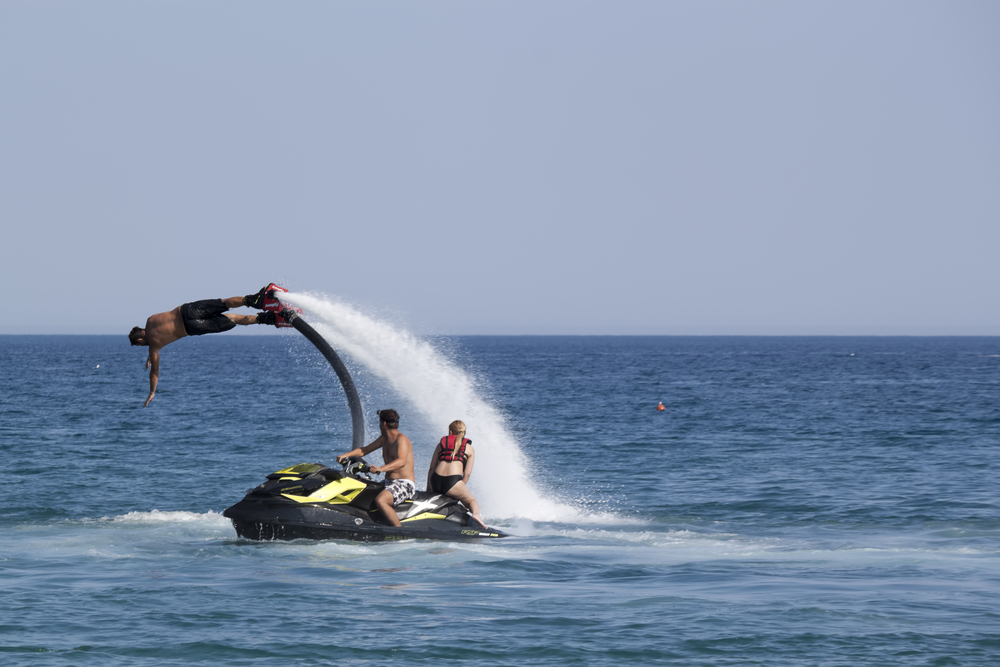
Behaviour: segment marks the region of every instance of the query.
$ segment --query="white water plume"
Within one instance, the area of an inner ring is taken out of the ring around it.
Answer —
[[[476,459],[469,489],[477,496],[485,519],[503,519],[519,517],[542,521],[586,520],[576,509],[539,494],[527,476],[528,461],[506,427],[503,415],[479,395],[472,378],[429,343],[386,322],[374,319],[346,304],[308,293],[283,293],[280,299],[308,311],[307,321],[328,340],[337,351],[344,353],[389,384],[392,389],[412,404],[430,424],[439,425],[443,436],[451,420],[463,420],[475,442]],[[419,488],[423,486],[423,475],[429,462],[418,460],[415,471]]]

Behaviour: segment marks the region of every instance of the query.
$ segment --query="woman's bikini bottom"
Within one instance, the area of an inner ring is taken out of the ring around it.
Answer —
[[[454,475],[444,476],[438,475],[436,472],[431,475],[431,490],[436,493],[447,494],[448,492],[454,485],[463,480],[463,475]]]

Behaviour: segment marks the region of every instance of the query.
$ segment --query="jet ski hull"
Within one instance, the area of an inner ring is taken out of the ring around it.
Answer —
[[[244,499],[223,511],[223,515],[231,520],[238,535],[251,540],[338,539],[371,542],[410,539],[460,540],[505,537],[507,533],[491,528],[480,529],[469,517],[468,510],[455,499],[445,495],[420,492],[395,508],[402,527],[389,525],[373,500],[384,488],[382,484],[354,474],[337,472],[320,464],[301,464],[269,475],[267,481],[247,492]]]
[[[244,499],[223,512],[224,516],[231,519],[238,535],[242,538],[261,541],[306,539],[317,540],[339,539],[366,542],[377,542],[419,538],[420,539],[457,540],[505,537],[505,533],[492,528],[481,530],[457,520],[430,518],[408,520],[399,528],[375,521],[367,512],[352,512],[320,506],[303,506],[286,503]]]

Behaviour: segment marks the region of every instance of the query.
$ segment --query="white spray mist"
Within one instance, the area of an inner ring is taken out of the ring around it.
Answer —
[[[525,518],[537,521],[578,521],[584,518],[576,509],[540,494],[528,478],[526,457],[506,428],[503,415],[479,395],[470,376],[427,342],[386,322],[376,320],[343,303],[309,293],[284,293],[280,299],[308,311],[307,321],[339,351],[344,353],[382,379],[397,393],[411,403],[429,423],[439,424],[443,436],[448,424],[457,418],[464,421],[475,444],[476,462],[469,489],[478,497],[485,519],[504,519]],[[416,471],[418,487],[422,489],[427,462],[420,462]]]

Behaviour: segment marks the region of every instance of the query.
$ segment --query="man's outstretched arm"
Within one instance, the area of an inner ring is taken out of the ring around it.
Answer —
[[[337,456],[337,461],[341,463],[343,459],[353,456],[364,456],[378,449],[382,446],[382,439],[381,436],[368,445],[362,448],[356,448],[346,453]]]
[[[150,368],[149,383],[150,381],[150,392],[143,406],[145,408],[153,400],[158,382],[159,368],[159,350],[151,350],[146,361],[146,368]]]

